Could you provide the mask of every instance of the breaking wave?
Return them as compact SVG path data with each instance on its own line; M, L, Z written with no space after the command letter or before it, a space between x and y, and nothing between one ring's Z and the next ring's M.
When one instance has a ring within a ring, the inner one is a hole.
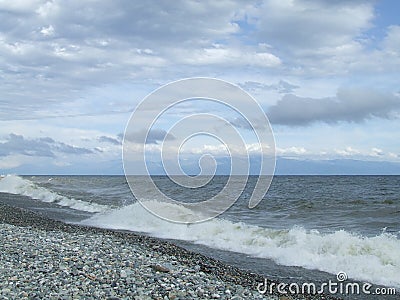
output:
M316 269L334 274L344 270L349 277L358 280L362 280L377 284L400 287L400 240L394 234L384 233L374 237L367 237L355 234L342 230L330 233L321 233L317 231L310 231L300 227L296 227L286 230L271 229L250 225L240 222L236 223L222 219L215 219L202 223L189 225L173 223L160 219L149 212L138 203L104 213L97 214L81 223L87 225L112 229L120 229L147 233L156 237L189 241L218 249L242 253L256 257L272 259L279 264L289 266L297 266L309 269ZM149 205L162 205L165 210L173 210L177 214L187 214L187 208L155 201L150 201Z
M7 175L0 179L0 192L21 195L30 197L30 198L50 203L55 203L58 205L71 208L77 210L95 213L96 212L102 212L110 209L110 206L103 205L67 197L59 194L46 188L40 186L31 181L15 175Z

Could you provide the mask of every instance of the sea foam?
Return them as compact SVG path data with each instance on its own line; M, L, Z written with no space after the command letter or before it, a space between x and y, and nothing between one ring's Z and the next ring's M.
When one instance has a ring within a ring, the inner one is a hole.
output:
M219 218L202 223L189 225L173 223L160 219L149 212L138 203L107 212L97 214L81 223L87 225L112 229L120 229L146 233L156 237L189 241L218 249L242 253L256 257L272 259L279 264L289 266L298 266L310 269L316 269L334 274L343 271L351 278L372 283L390 286L400 287L400 240L394 234L384 233L374 237L366 237L342 230L330 233L321 233L315 230L310 231L300 227L295 227L285 230L270 229L238 222L233 222ZM168 210L176 210L176 214L182 214L187 213L187 208L155 201L151 201L145 206L161 205Z
M40 186L29 180L15 175L7 175L0 179L0 192L22 195L27 196L33 199L39 200L44 202L55 203L61 206L68 207L77 210L89 212L100 212L105 211L110 209L110 206L102 205L98 204L66 197L48 189Z

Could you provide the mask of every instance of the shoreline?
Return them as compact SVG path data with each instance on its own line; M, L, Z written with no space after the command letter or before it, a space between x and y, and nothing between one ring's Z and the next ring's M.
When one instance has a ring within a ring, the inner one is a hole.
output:
M88 299L94 294L93 299L272 299L340 299L327 295L306 295L298 294L294 296L262 295L257 290L257 285L265 281L263 276L225 264L217 260L185 249L164 240L131 232L73 225L50 219L39 213L8 205L0 204L0 226L2 226L2 258L0 271L2 289L1 296L10 299L15 296L19 298L40 299L44 296L53 299L69 299L79 296ZM51 267L46 269L40 266L30 269L38 260ZM62 282L55 288L47 278L52 278ZM10 256L15 256L15 260L7 260ZM28 278L23 274L30 270ZM41 285L48 287L40 290ZM41 269L41 276L36 276ZM26 291L29 287L31 294Z

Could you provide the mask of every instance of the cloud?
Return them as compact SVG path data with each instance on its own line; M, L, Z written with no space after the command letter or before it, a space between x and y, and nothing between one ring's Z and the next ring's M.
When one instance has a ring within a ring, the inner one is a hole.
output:
M398 43L398 26L388 27L386 39L373 52L365 50L364 38L374 16L373 1L254 1L246 2L230 0L218 1L176 1L170 2L148 1L145 5L137 1L85 2L74 0L65 2L51 1L20 1L2 1L0 5L0 77L2 81L0 88L0 120L44 117L59 109L60 104L75 100L91 102L96 99L86 99L83 95L87 88L124 83L163 82L189 76L223 76L227 74L260 73L266 69L286 75L315 73L336 74L350 69L358 71L368 68L374 70L390 67L398 71L400 59L395 55ZM262 85L254 88L274 88L280 93L292 93L296 87L284 80L272 86Z
M6 142L1 143L0 156L7 156L11 154L21 154L29 156L35 156L54 157L54 153L52 152L51 147L52 141L43 140L37 139L39 140L26 140L23 136L14 134L10 134Z
M374 72L369 74L385 73L389 70L397 72L400 65L400 59L398 43L398 25L392 25L385 28L375 20L384 18L377 9L376 1L326 1L322 0L310 1L295 0L289 1L270 0L262 1L257 5L246 10L248 24L254 28L248 35L251 40L259 45L267 45L270 52L277 54L283 63L280 70L286 74L312 76L341 75L346 76L350 73ZM378 34L373 31L377 29L382 31ZM386 31L386 37L380 36Z
M27 162L25 159L25 161L21 158L25 158L27 157L22 155L14 156L16 155L12 155L10 156L0 156L0 169L11 169L19 166L22 164Z
M371 22L374 15L373 2L369 1L284 1L275 0L271 1L263 1L259 9L254 12L254 19L258 29L257 34L269 44L278 45L284 45L286 51L304 54L314 53L324 47L335 47L347 44L371 26Z
M173 140L176 138L171 134L166 132L165 130L161 129L153 129L149 131L143 130L135 132L127 132L124 137L126 141L137 143L143 143L144 140L146 144L158 144L164 140Z
M273 90L283 94L292 93L300 86L292 84L284 80L280 80L278 83L274 84L267 84L259 82L251 81L247 81L243 83L239 83L239 86L244 89L250 92L257 92L261 90Z
M240 66L245 65L265 68L266 67L275 67L281 65L281 60L275 55L271 53L263 51L259 51L249 50L237 48L229 48L223 47L219 45L214 45L214 47L208 48L203 49L194 51L191 56L188 56L184 61L189 64L200 65L228 65L230 66L235 65Z
M49 157L53 158L56 157L56 153L75 154L89 154L94 152L89 149L74 146L66 144L65 143L56 141L48 137L32 139L26 139L23 135L11 134L2 142L0 142L0 156L6 156L18 154L28 156Z
M265 129L267 126L264 119L260 119L252 118L254 119L248 121L243 117L242 116L240 117L233 118L229 120L229 123L239 129L243 129L253 131L256 129ZM251 121L251 123L248 122Z
M113 4L100 1L82 3L76 0L65 2L43 1L15 1L8 3L0 1L0 77L2 81L0 88L0 119L16 118L29 115L41 116L57 109L61 102L69 102L73 99L82 99L82 91L89 87L126 82L147 82L149 78L165 80L165 73L176 74L172 66L187 64L196 50L212 48L213 43L236 33L239 29L235 19L236 12L242 9L242 5L235 1L200 1L180 1L168 2L150 1L145 4L138 2L114 1ZM250 50L238 54L249 55L248 63L264 64L270 64L274 59L273 55ZM227 52L236 52L230 47ZM238 55L234 54L229 63ZM213 57L208 63L213 63Z
M378 148L375 148L375 147L371 149L371 151L370 155L373 156L381 156L385 155L384 151L382 149Z
M35 9L43 1L33 0L17 0L13 1L0 1L0 11L6 11L4 12L19 14L28 13Z
M384 42L386 49L394 54L399 54L400 50L400 26L396 25L393 25L388 27L387 35L386 36Z
M61 142L55 142L53 148L54 151L59 152L70 154L78 154L76 155L83 154L88 154L93 153L93 151L89 149L75 146L66 144Z
M84 158L95 160L93 169L98 167L100 159L120 159L121 136L113 136L108 132L121 132L134 106L149 93L167 82L193 76L209 76L240 83L244 89L260 98L262 107L271 105L268 115L272 123L294 126L304 126L322 121L330 125L309 127L306 132L301 128L278 128L276 136L282 155L308 157L321 151L335 157L334 149L346 150L348 144L365 156L370 155L378 159L389 157L397 161L399 157L393 139L398 129L396 115L400 116L398 84L400 65L400 26L391 18L386 19L391 5L370 0L339 1L319 0L257 0L244 2L239 0L203 1L148 1L144 4L139 1L98 1L0 0L0 111L1 135L6 136L0 143L0 156L3 165L14 165L18 162L39 166L58 159L63 163L70 159L71 169L87 167L78 154L94 152ZM148 136L146 149L159 149L163 138L179 140L178 133L171 137L162 131L162 126L193 112L220 112L210 105L197 104L193 100L168 111L167 115ZM248 123L221 110L221 117L225 117L245 135L250 136ZM137 132L127 135L131 147L140 147L146 133L138 126ZM358 90L343 89L334 95L339 86L354 85ZM337 141L328 140L333 135L338 136ZM50 136L54 138L33 138L38 136ZM370 92L372 88L386 92ZM300 146L304 146L307 151L303 154ZM159 104L154 102L154 109L159 109ZM374 121L361 123L369 118Z
M116 145L121 145L121 139L119 138L117 139L112 137L104 136L100 136L98 139L99 142L108 143L110 143Z
M277 147L276 149L276 153L278 156L303 155L307 153L307 150L303 147L299 147L294 146L286 148L281 148Z
M344 157L350 156L359 155L361 154L360 150L356 149L355 149L352 147L349 146L344 149L337 149L336 148L335 153L341 156L346 156Z
M373 117L382 118L390 118L394 116L394 113L400 110L400 97L396 95L366 90L360 90L340 89L335 98L322 98L320 99L299 97L294 95L286 95L274 105L268 109L267 114L271 123L275 124L301 126L308 125L315 122L336 123L341 121L352 122L360 122Z

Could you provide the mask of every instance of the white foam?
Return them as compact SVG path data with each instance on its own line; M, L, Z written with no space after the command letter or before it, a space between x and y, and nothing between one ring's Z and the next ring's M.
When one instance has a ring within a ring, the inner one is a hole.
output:
M15 175L8 175L0 179L0 192L22 195L27 196L33 199L39 200L45 202L52 202L65 207L69 207L77 210L91 212L102 212L110 209L109 206L92 203L63 196L56 193L43 187L38 186L33 182Z
M308 231L299 227L295 227L289 230L280 230L264 228L241 223L235 223L221 219L215 219L199 224L186 225L171 223L158 218L143 208L138 202L131 205L105 213L97 214L82 222L86 225L115 229L120 229L141 232L145 232L157 237L184 240L209 246L213 248L232 251L246 254L257 257L272 259L281 265L292 266L299 266L310 269L316 269L334 274L343 271L351 278L377 284L400 287L400 241L396 236L386 233L373 237L366 237L350 233L343 230L331 233L321 233L317 231ZM165 209L175 209L177 214L186 213L186 209L176 205L172 206L154 201L151 205L165 205Z

